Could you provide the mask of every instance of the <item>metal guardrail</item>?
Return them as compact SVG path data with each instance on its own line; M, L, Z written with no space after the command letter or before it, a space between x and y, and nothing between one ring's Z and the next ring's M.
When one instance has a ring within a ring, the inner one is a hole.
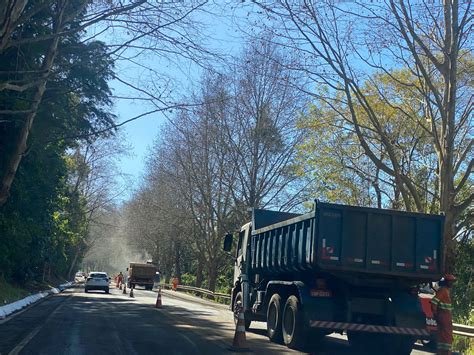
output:
M219 293L204 289L195 287L182 285L178 285L177 288L179 290L190 291L211 296L218 298L221 298L226 300L230 300L231 298L230 294ZM161 286L166 288L171 289L173 288L172 284L161 284Z
M474 326L470 326L458 324L453 324L453 333L456 335L471 337L471 338L474 337Z

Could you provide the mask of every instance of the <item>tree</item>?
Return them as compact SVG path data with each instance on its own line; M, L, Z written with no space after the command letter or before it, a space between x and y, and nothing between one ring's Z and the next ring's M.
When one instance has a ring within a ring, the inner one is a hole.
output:
M206 78L199 101L203 105L192 111L180 113L175 120L171 131L165 142L167 157L173 159L168 165L177 165L177 169L170 173L177 172L181 175L173 176L187 204L187 210L191 212L197 232L196 246L198 253L198 260L204 262L208 277L208 286L209 290L215 290L219 270L224 266L226 258L221 249L221 238L226 232L235 228L232 224L232 183L236 168L231 162L231 158L225 146L225 136L222 128L227 116L225 94L217 78Z
M232 98L231 113L224 125L227 132L227 139L223 142L229 151L236 169L236 183L233 191L236 208L242 219L248 218L247 208L261 208L267 206L276 206L281 209L287 209L299 202L299 187L296 183L297 178L292 165L296 155L296 146L302 142L302 132L297 129L296 121L304 111L307 97L297 90L302 81L295 77L288 68L296 65L296 60L270 42L271 38L262 35L262 39L252 43L248 43L241 56L235 60L234 69L227 74L227 81L232 82L232 91L228 93Z
M423 130L430 139L431 148L436 152L436 169L437 189L433 192L440 210L446 215L444 236L447 247L447 265L449 269L453 263L453 240L457 232L456 228L459 218L465 209L472 204L474 193L472 189L473 148L472 125L472 86L467 85L469 76L466 68L458 65L468 53L472 32L471 2L416 3L410 4L390 0L383 4L340 4L304 1L302 5L280 0L270 8L259 2L274 25L273 30L279 34L279 44L295 49L305 61L298 69L312 78L314 82L329 86L328 95L317 96L337 112L345 116L365 154L380 171L392 177L407 210L425 211L416 180L404 167L403 158L397 155L390 129L382 122L377 114L376 103L381 102L398 111L400 119ZM399 95L387 96L375 80L376 74L385 74L394 86L399 85L422 99L416 107L416 116L412 110L406 111L400 104L403 98ZM367 137L377 136L384 151L383 160ZM369 100L363 87L369 81L378 100ZM393 77L394 69L406 68L411 74L404 78ZM466 189L470 192L465 195L460 192ZM344 113L337 110L342 104Z
M85 231L86 204L80 191L71 187L70 178L76 173L65 151L78 147L74 136L86 134L99 127L110 124L115 119L109 110L109 89L107 83L112 71L112 63L106 54L106 48L99 42L81 43L78 35L68 37L68 41L57 47L62 54L49 78L48 86L43 93L41 102L36 111L29 135L29 150L24 156L25 164L18 167L18 179L11 185L12 198L1 207L0 212L2 234L1 249L5 251L1 260L2 271L8 276L18 281L47 276L52 272L58 276L66 276L75 252L80 243ZM12 114L0 125L0 163L2 167L8 164L10 153L16 149L17 135L23 128L24 121ZM16 95L3 90L0 94L3 109L14 111L29 103L30 93ZM21 66L34 66L36 59L35 49L25 47L20 62ZM15 52L3 52L3 68L14 67L17 61Z
M28 138L51 78L64 64L61 47L67 45L72 37L76 42L79 35L84 42L94 42L98 32L102 35L119 30L120 35L113 34L112 38L120 38L121 42L110 43L103 59L128 60L132 62L137 55L136 51L172 56L197 58L198 54L207 52L193 39L199 35L194 26L192 35L188 32L194 24L189 18L192 13L201 7L204 3L181 4L171 7L164 3L150 4L143 0L126 2L118 1L94 2L87 0L74 1L70 0L40 1L2 0L0 15L0 62L10 64L0 71L0 92L4 92L12 98L5 107L0 107L0 115L5 116L0 122L9 124L16 122L16 127L9 135L9 149L4 152L5 157L0 166L0 207L7 201L10 188L19 165L28 147ZM144 89L115 75L115 78L145 97L132 98L149 101L153 106L152 110L118 124L110 122L105 126L84 134L82 138L112 130L116 127L148 114L165 110L171 104L164 102L164 90ZM90 37L86 36L85 30L92 27L96 33Z
M72 194L79 197L79 202L83 207L83 227L69 267L68 278L72 278L78 263L95 245L101 234L95 232L99 229L95 224L101 224L105 214L108 215L107 210L113 209L113 205L118 196L124 193L125 187L120 185L126 182L117 165L119 158L126 154L126 146L115 137L110 138L100 138L91 143L87 141L76 147L73 153L69 154L68 159L70 172L69 177L69 183Z
M275 47L264 42L247 45L242 55L223 74L212 71L205 72L197 89L182 100L191 104L176 113L163 128L150 154L144 181L128 207L130 235L136 245L146 249L166 273L192 272L196 276L195 283L198 288L206 279L208 288L213 290L218 286L219 274L226 271L227 257L221 250L222 235L233 231L248 220L248 208L278 205L287 208L293 204L299 194L293 163L296 155L296 147L301 141L302 135L296 126L297 117L303 110L305 101L294 86L297 79L290 76L287 67L293 60ZM185 256L193 262L186 262Z

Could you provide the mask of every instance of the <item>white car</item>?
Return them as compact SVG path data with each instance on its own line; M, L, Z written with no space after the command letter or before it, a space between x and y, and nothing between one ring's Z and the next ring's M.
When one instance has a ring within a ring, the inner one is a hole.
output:
M75 275L75 282L80 283L84 283L86 280L86 275L82 272L77 272Z
M102 272L90 272L85 283L85 290L86 294L89 290L102 290L106 292L104 293L109 293L109 283L110 279L107 274L108 273Z

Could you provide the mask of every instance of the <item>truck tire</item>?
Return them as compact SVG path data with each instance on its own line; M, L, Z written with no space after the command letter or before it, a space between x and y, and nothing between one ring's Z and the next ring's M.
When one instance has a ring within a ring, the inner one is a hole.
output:
M267 313L267 334L270 340L277 343L282 343L283 339L282 330L282 314L283 312L281 302L281 297L277 294L273 294L269 302Z
M243 296L242 292L238 292L236 295L233 305L234 321L235 324L237 324L238 318L238 313L243 304ZM248 315L244 315L245 319L245 328L247 331L250 327L251 321L252 320L248 319Z
M283 340L287 347L294 349L301 349L306 345L307 328L304 322L304 316L302 310L301 304L299 300L296 296L292 295L286 301L283 313L282 322L282 328Z

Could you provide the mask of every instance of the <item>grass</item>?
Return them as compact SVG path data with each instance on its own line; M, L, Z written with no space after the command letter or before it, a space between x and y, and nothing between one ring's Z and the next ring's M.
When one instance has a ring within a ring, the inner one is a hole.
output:
M54 287L49 283L58 284L64 281L62 280L56 280L55 278L53 282L45 282L31 281L24 285L20 285L8 282L4 278L0 276L0 306L11 303L26 297L32 294Z
M2 278L0 278L0 306L10 303L14 302L27 296L30 294L29 290L9 283Z

